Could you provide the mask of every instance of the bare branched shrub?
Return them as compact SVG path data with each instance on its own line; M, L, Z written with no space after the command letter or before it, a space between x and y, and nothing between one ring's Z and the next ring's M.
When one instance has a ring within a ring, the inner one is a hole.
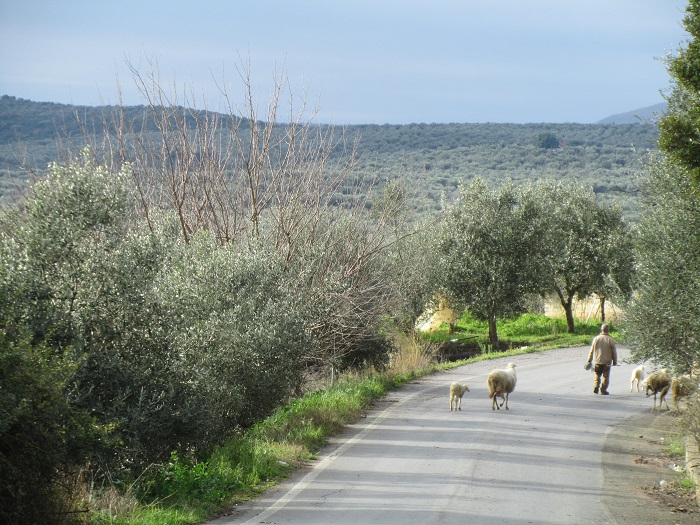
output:
M209 111L206 100L199 98L191 88L178 93L177 86L166 85L160 76L156 62L151 62L149 71L145 74L129 63L133 79L145 101L147 111L138 118L129 118L130 114L122 104L110 122L105 122L110 152L116 162L131 163L143 215L148 218L154 209L169 209L177 214L183 239L188 240L199 228L214 231L221 243L249 241L254 238L276 246L291 259L315 231L314 226L322 220L322 212L335 205L334 196L356 163L356 144L345 144L344 134L337 136L334 127L314 124L314 112L307 118L305 100L298 115L290 115L288 123L280 124L280 102L285 90L284 75L275 75L272 94L265 110L261 111L253 91L249 65L243 65L238 71L245 93L243 102L237 105L224 86L219 87L225 111ZM348 153L342 160L331 166L329 159L335 148L343 148Z
M243 63L237 71L243 86L243 100L236 101L221 82L219 86L224 112L208 111L206 101L198 99L193 89L178 90L164 82L154 61L146 74L130 64L132 77L146 103L146 112L136 119L122 104L110 121L104 120L106 154L113 164L130 168L136 194L137 214L153 225L153 217L164 210L177 216L180 237L188 244L197 230L211 231L221 245L262 246L279 256L289 273L298 276L299 293L305 297L315 320L309 327L321 344L305 358L312 363L322 362L334 369L373 363L374 356L387 353L386 339L378 335L379 326L399 295L388 275L394 270L385 254L406 232L405 193L395 192L391 200L378 193L375 179L353 173L357 160L357 142L348 143L343 131L313 122L316 112L308 109L305 101L281 123L281 99L288 92L285 76L277 73L269 103L261 110L254 92L248 63ZM289 108L296 107L290 93Z

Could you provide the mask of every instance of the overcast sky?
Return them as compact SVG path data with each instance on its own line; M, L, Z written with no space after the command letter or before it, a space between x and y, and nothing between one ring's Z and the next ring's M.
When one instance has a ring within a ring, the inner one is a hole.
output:
M299 101L304 97L319 110L317 121L336 125L369 123L384 124L471 122L595 122L613 114L635 110L662 102L660 91L669 88L669 76L660 58L675 51L689 38L681 25L687 1L667 0L192 0L0 0L0 93L32 100L88 105L116 104L119 85L126 104L143 104L126 64L130 63L146 74L148 61L157 62L163 84L194 88L211 110L221 108L216 81L237 98L241 84L236 70L242 60L250 62L254 91L261 101L268 101L275 72L286 72L293 97Z

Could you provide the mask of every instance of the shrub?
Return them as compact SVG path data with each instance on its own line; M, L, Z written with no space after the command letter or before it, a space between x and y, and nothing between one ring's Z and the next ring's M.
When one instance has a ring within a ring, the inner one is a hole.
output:
M67 355L58 355L46 346L38 344L33 345L24 339L13 341L0 331L0 436L0 521L8 524L33 523L47 515L65 515L70 510L71 488L67 482L81 463L95 450L102 436L87 414L70 404L71 382L76 365Z

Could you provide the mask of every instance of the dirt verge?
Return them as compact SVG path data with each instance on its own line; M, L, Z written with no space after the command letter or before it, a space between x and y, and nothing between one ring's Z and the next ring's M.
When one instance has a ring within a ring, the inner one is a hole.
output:
M658 524L663 525L691 525L700 524L700 507L695 493L692 489L683 486L685 459L683 454L674 455L668 452L668 444L677 437L677 416L672 412L653 413L649 411L631 417L615 426L606 438L603 450L603 502L618 525Z

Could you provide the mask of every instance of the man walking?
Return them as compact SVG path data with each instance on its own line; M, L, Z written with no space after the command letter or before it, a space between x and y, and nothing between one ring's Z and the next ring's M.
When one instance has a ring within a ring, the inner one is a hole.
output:
M609 334L609 328L607 324L601 324L601 333L593 340L587 360L588 365L593 361L595 374L594 385L594 393L596 394L609 395L608 389L610 377L611 366L617 366L617 352L615 340Z

